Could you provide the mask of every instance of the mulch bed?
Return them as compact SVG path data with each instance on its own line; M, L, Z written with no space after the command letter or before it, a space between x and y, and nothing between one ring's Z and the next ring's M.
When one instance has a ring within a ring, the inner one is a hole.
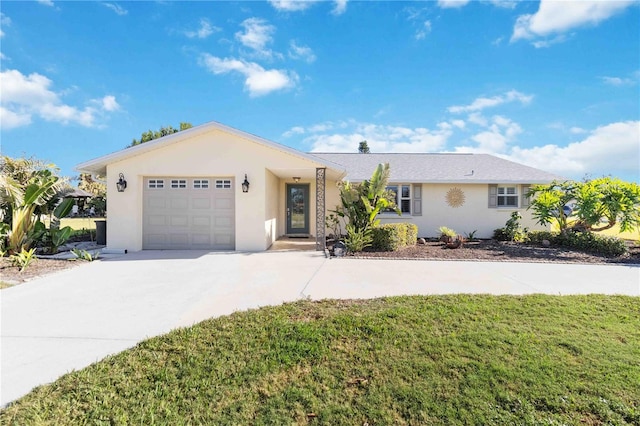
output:
M12 265L10 259L3 256L0 260L0 281L10 284L19 284L34 278L70 268L83 264L83 261L75 261L39 258L35 260L22 272L17 267Z
M431 260L498 261L527 262L560 263L601 264L640 264L640 246L629 242L629 254L620 257L610 258L576 251L559 247L547 247L509 242L503 242L492 240L482 240L464 243L462 247L448 250L442 242L427 241L425 245L421 244L394 252L385 252L365 251L351 257L366 258L381 258Z

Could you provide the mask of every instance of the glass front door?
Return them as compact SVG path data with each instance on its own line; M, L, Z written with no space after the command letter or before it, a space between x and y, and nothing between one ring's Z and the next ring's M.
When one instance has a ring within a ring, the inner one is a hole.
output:
M287 234L309 234L309 184L287 184Z

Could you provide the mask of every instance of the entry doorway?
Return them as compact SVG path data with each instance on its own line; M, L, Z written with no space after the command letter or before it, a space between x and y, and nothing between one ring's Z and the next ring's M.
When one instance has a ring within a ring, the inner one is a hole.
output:
M286 211L286 233L289 235L309 235L309 184L286 184L286 191L287 195L286 198L287 202Z

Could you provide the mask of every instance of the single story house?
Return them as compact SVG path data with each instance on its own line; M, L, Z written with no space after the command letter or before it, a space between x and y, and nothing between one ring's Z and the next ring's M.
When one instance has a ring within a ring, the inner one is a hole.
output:
M318 249L325 247L325 217L339 202L338 181L358 182L370 178L378 163L389 162L391 169L390 187L397 193L397 203L403 214L384 213L379 216L383 223L405 221L416 223L421 237L436 236L440 226L446 226L460 233L477 230L477 237L491 237L494 229L504 226L513 211L521 211L524 226L538 229L528 210L528 199L524 195L530 185L550 182L562 177L487 154L414 154L306 153L215 122L211 122L79 164L76 168L82 172L106 176L108 205L107 248L134 251L146 249L193 249L258 251L267 250L280 236L315 235Z

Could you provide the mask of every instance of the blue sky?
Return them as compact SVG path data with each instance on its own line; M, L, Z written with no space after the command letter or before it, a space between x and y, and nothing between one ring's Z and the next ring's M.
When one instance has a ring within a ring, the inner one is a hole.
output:
M144 131L185 121L195 124L216 121L304 151L357 151L358 141L367 140L372 152L486 152L576 179L609 175L640 182L640 3L636 1L469 1L375 2L371 1L169 2L80 2L43 0L0 2L0 90L1 151L6 156L33 156L56 163L64 175L74 175L75 164L122 149Z

